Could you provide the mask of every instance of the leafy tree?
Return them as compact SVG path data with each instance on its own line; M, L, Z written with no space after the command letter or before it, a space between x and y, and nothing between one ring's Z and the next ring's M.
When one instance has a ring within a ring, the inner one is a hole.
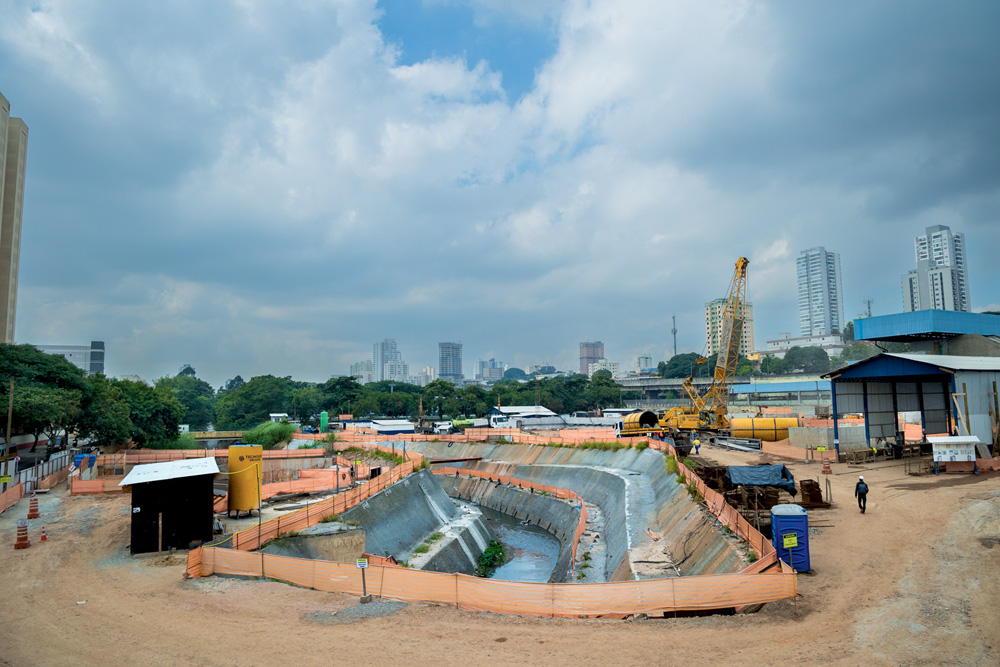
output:
M209 424L214 422L214 403L215 393L211 385L192 374L186 374L182 372L173 378L165 377L158 380L155 385L157 389L165 388L171 390L184 408L184 412L181 418L182 422L188 424L192 430L200 431L206 429ZM187 366L185 370L191 369Z
M120 389L122 398L128 408L131 425L130 438L137 446L160 446L177 439L180 420L184 413L184 407L177 399L172 390L166 387L151 387L143 382L127 380L111 380Z
M360 395L363 387L352 377L341 377L331 379L319 386L323 396L322 407L337 415L351 412L351 405Z
M855 341L854 326L853 321L849 321L845 326L842 333L842 339L845 343L849 343Z
M611 407L620 405L621 399L621 389L614 381L610 372L605 370L601 370L594 373L587 387L587 408L598 408Z
M542 375L550 375L555 374L558 370L553 366L549 365L545 365L538 368L537 374Z
M66 406L63 400L67 395L78 395L88 385L84 372L60 355L47 354L30 345L0 344L0 429L6 438L7 415L11 380L14 380L14 410L11 416L11 435L33 434L35 438L34 451L40 434L46 430L52 420L62 421L58 408Z
M243 386L245 382L241 376L238 375L233 378L226 381L224 384L219 393L226 392L238 389Z
M519 368L511 367L506 370L503 375L503 379L521 380L525 380L528 376L523 370Z
M265 375L253 378L248 382L236 388L220 393L216 401L216 426L221 430L232 430L249 428L268 420L270 413L292 412L291 395L295 386L290 377L279 378L272 375Z
M696 353L683 353L674 356L667 362L661 362L658 365L658 375L663 378L686 378L693 375L697 376L700 370L696 360L701 356Z
M763 357L760 366L760 372L764 374L778 374L782 373L783 363L781 359L774 355L768 354Z
M802 347L794 346L787 351L782 364L784 372L823 373L828 371L830 367L829 357L824 349L817 347Z
M424 388L423 395L423 401L424 409L427 414L436 415L440 418L445 414L445 404L448 403L451 408L450 401L454 398L455 390L454 384L442 379L437 379L430 383Z
M321 410L323 399L323 393L320 388L311 386L297 388L293 390L291 396L292 412L297 418L303 422L311 421Z
M90 379L83 393L80 417L78 428L79 433L102 444L113 445L122 445L128 441L133 427L130 417L130 410L123 397L123 389L103 376L97 376Z

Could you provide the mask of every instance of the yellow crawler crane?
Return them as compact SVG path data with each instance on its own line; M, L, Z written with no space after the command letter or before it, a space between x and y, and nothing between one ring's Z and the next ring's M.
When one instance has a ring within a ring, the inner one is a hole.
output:
M746 289L748 259L741 257L736 261L734 274L723 313L718 356L712 384L704 396L700 395L693 385L693 375L688 377L682 385L691 405L666 410L659 417L659 426L676 431L709 431L713 432L728 431L730 424L726 415L731 384L736 372L738 356L745 319ZM707 361L700 356L697 361L699 365Z

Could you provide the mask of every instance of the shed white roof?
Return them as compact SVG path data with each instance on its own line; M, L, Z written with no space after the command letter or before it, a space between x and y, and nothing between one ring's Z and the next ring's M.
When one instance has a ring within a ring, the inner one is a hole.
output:
M927 441L933 444L944 444L956 445L977 444L981 442L977 436L928 436Z
M124 486L164 480L219 473L219 469L214 457L201 458L136 465L118 485Z
M500 406L499 411L503 414L510 416L557 416L552 410L540 405L533 406Z
M972 356L944 355L901 353L890 353L886 355L933 365L950 370L1000 371L1000 357Z

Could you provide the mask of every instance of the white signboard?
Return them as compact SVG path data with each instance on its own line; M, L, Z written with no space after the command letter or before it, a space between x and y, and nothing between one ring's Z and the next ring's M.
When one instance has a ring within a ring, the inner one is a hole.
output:
M975 461L975 445L970 443L966 444L946 443L948 444L933 444L933 460L936 462L971 462Z

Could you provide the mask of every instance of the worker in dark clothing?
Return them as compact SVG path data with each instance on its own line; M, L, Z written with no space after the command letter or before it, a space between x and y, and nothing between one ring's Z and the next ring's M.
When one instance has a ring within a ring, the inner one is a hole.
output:
M859 509L862 514L865 513L867 496L869 489L867 484L865 483L863 474L861 475L856 485L855 494L858 500Z

